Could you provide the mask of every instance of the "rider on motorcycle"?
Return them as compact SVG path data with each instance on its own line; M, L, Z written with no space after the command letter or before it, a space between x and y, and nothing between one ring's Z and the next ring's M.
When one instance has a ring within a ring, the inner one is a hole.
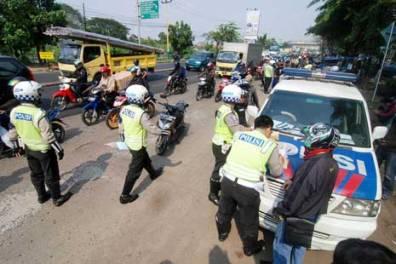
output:
M247 73L247 69L246 64L242 61L243 57L243 53L240 53L239 55L239 59L235 68L234 67L234 71L239 72L243 79L245 77Z
M177 86L178 86L180 82L186 78L186 69L182 66L181 65L178 56L175 60L175 63L173 71L168 75L171 76L176 79L174 80L177 82Z
M215 65L213 62L209 62L206 67L205 71L200 74L199 73L199 77L206 77L208 85L209 91L205 91L207 92L211 92L209 93L214 94L215 82Z
M98 88L102 90L106 104L111 107L112 107L116 96L117 96L117 89L118 91L117 85L115 79L111 74L111 70L110 68L106 66L101 66L100 71L102 75L102 77L99 83L96 88Z
M76 69L73 74L73 75L76 79L76 83L75 81L76 87L76 92L80 94L82 92L87 88L88 76L87 71L84 66L82 62L79 60L75 60L74 63Z
M129 86L136 84L141 85L143 85L149 92L150 93L149 85L147 79L147 74L145 71L141 71L140 67L135 65L129 70L131 72L132 78L130 82L129 81Z

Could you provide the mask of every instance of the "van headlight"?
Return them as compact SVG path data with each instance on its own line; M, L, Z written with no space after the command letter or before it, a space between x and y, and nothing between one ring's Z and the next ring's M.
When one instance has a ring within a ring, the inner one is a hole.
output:
M332 213L355 216L372 217L376 217L379 211L380 207L380 201L364 200L348 198L345 199L345 200L334 209L333 209Z

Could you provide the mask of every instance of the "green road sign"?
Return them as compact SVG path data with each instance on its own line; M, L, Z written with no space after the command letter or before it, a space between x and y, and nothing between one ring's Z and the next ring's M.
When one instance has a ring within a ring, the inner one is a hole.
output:
M141 0L140 3L140 18L143 19L154 19L159 18L159 4L158 0Z

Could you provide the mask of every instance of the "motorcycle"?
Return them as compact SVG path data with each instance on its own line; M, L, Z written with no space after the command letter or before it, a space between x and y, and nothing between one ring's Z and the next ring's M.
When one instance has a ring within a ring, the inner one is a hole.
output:
M226 78L223 78L219 84L215 95L215 102L217 102L221 101L222 97L222 91L224 88L226 86L230 84L230 80Z
M182 94L186 92L187 88L187 78L185 78L180 80L179 81L175 75L168 77L166 85L165 90L168 95L175 94Z
M89 126L93 125L98 123L101 116L103 116L107 115L110 110L103 97L103 91L99 88L95 88L90 91L90 94L88 98L88 102L84 107L83 105L82 119L83 123Z
M212 85L208 83L207 77L200 77L199 80L198 87L196 95L196 100L198 101L203 98L209 98L213 96L212 88L213 86Z
M114 108L109 111L106 117L106 125L111 129L117 129L118 127L118 122L120 110L122 106L127 104L127 97L123 94L118 96L117 96L114 102L113 106ZM155 106L156 100L153 95L150 94L145 100L144 103L144 107L146 114L147 112L150 118L152 118L155 114L155 110L156 112Z
M67 78L62 78L62 83L59 90L55 92L52 96L51 104L51 108L56 108L61 110L61 111L65 110L70 103L76 104L77 103L81 103L87 98L83 97L87 90L83 91L82 93L78 93L77 88L78 84L72 81L71 79Z
M160 113L158 124L158 127L165 132L158 136L155 147L157 155L163 155L165 152L169 144L177 140L185 129L184 118L184 113L186 112L186 108L190 105L183 101L179 101L174 105L169 104L166 100L166 103L159 102L160 106L161 105L165 107L166 111ZM166 98L166 95L161 95L161 98Z

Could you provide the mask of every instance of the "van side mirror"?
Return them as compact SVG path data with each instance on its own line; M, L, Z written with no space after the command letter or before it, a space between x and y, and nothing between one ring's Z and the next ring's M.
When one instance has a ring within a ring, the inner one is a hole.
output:
M378 126L374 128L373 133L373 140L376 140L381 139L385 137L388 131L388 128L385 126Z

